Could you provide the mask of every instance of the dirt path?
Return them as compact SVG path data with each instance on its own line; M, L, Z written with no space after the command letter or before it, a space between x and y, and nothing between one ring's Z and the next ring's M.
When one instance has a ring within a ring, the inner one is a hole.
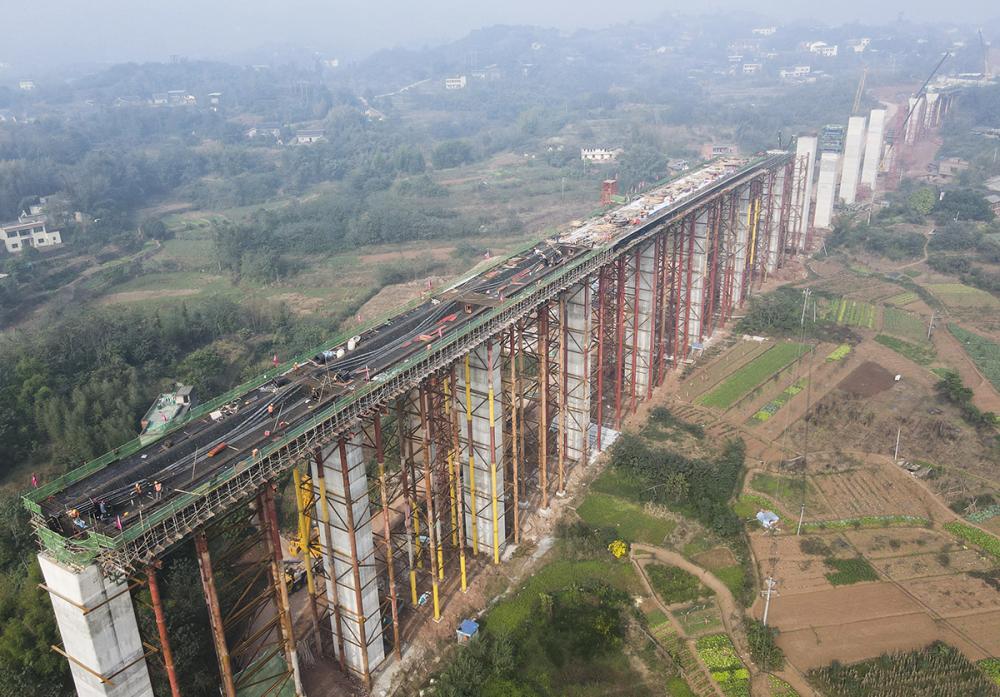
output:
M747 637L743 626L744 610L736 601L728 587L714 575L676 552L653 546L635 542L632 546L632 560L653 597L661 604L658 597L652 589L646 575L645 565L649 563L649 559L640 559L634 556L636 550L652 556L656 560L679 568L695 576L715 593L721 612L721 617L726 632L731 638L738 654L750 672L752 691L754 695L770 695L767 674L760 671L751 659ZM818 694L808 685L801 673L787 669L774 673L790 684L803 697ZM671 613L667 612L668 617L672 617Z

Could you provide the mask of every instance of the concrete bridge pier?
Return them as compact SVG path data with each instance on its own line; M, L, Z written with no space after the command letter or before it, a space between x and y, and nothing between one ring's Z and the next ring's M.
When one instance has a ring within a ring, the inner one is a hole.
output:
M360 428L357 433L343 438L322 450L321 456L312 462L312 480L315 491L320 542L327 577L334 581L326 584L327 599L330 605L336 655L348 669L368 681L371 672L385 659L383 641L375 549L368 486Z
M53 560L44 554L39 554L38 559L52 603L77 693L81 697L153 697L153 692L128 585L107 579L95 563L77 570Z
M656 269L656 244L652 240L629 254L625 282L626 312L631 311L631 316L625 318L625 333L624 338L626 358L624 368L626 375L625 383L630 386L630 393L625 396L629 403L629 409L634 410L638 401L645 399L651 386L652 375L651 354L654 327L657 321L655 309Z
M787 207L785 199L786 181L786 167L775 170L770 182L770 210L768 220L768 229L764 232L768 235L767 246L767 256L764 267L768 274L774 273L778 267L782 252L782 241L787 225Z
M591 408L590 369L591 344L593 340L591 324L591 286L588 281L569 288L563 299L561 309L563 327L562 354L562 368L564 400L559 400L565 411L559 416L563 421L565 459L571 462L586 461L589 455L588 441Z
M692 344L703 341L703 314L706 280L708 268L708 235L712 212L711 208L705 206L692 217L686 253L687 270L680 276L686 301L683 349L681 355L685 359L690 352Z
M471 351L456 367L455 408L460 416L458 434L458 463L464 468L462 477L465 517L465 530L475 552L487 554L497 564L506 542L505 486L504 475L504 452L501 345L491 340Z

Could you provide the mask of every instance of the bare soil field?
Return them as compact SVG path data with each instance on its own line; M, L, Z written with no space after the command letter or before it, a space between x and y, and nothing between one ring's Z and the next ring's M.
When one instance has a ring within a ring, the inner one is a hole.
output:
M793 534L771 536L760 532L751 535L751 544L755 557L766 572L778 579L778 590L782 596L828 590L834 587L824 576L831 570L823 563L824 556L802 552L801 543L806 537L797 537ZM808 538L821 538L830 550L830 556L838 558L847 558L855 555L847 542L841 535L835 534L812 535ZM790 531L794 534L794 521L792 521ZM776 602L771 609L778 607Z
M953 630L941 626L931 618L919 611L888 617L883 616L823 626L812 626L796 630L782 630L776 642L784 651L790 663L802 671L827 665L835 660L847 664L874 657L887 652L898 652L919 649L938 639L958 648L975 661L985 657L985 653ZM838 602L846 604L851 601L842 597Z
M934 576L952 576L958 573L989 570L992 566L988 561L984 560L981 554L971 549L964 550L959 549L955 551L948 551L910 556L896 557L886 557L870 561L881 575L896 581L903 581Z
M897 472L892 472L891 466L866 466L844 472L815 475L809 477L829 507L829 516L837 519L884 515L909 515L932 519L938 513L938 506L928 499L930 495L914 481L910 474L896 467Z
M871 397L891 388L894 383L894 374L872 361L866 361L856 368L838 384L838 388L852 395L862 397Z
M979 613L992 612L1000 610L1000 593L988 586L983 580L964 574L958 574L950 576L909 580L902 585L918 600L934 609L943 618Z
M920 528L899 528L891 529L852 530L843 533L855 549L871 561L891 557L899 557L907 555L935 554L954 550L957 546L956 541L950 536L932 529Z

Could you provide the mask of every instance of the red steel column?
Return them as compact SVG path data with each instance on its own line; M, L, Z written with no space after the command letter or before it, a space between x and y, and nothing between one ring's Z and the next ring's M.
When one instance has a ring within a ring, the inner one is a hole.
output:
M381 412L377 410L373 417L374 440L379 477L380 496L382 508L383 528L383 534L386 551L385 553L393 628L393 639L394 651L398 660L401 658L400 633L398 611L398 606L391 536L391 527L385 467L383 437L381 425Z
M599 271L598 292L598 314L597 359L597 397L596 420L597 429L596 434L596 447L599 452L601 451L604 406L603 398L604 357L605 325L605 302L607 291L607 267L602 266Z
M548 363L549 359L548 320L549 306L547 301L539 309L538 331L537 346L540 364L539 386L540 400L538 421L539 437L538 453L540 474L540 483L542 496L541 509L548 509L548 455L547 451L548 443Z
M615 388L615 408L616 430L621 430L622 414L622 402L624 359L624 300L625 278L625 258L623 254L617 261L617 338L617 345Z
M194 539L203 589L209 612L210 623L218 661L223 690L225 697L236 697L236 691L230 656L225 636L222 617L212 569L207 537L204 530L199 530L194 534Z
M166 623L155 567L150 565L147 570L148 585L159 637L163 659L172 697L181 697L181 693L177 679Z
M638 354L639 301L641 270L641 252L637 245L634 257L633 311L632 330L631 369L630 402L630 412L635 413L637 402L637 391L636 378Z

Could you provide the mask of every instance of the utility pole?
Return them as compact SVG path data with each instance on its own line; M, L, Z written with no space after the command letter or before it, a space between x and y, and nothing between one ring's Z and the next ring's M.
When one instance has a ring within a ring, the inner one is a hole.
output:
M765 598L765 605L762 622L765 627L767 626L767 622L771 597L774 592L774 588L776 583L773 577L769 576L765 581L766 589L760 592Z
M805 502L803 501L800 508L800 515L797 527L796 536L800 536L801 530L803 523L804 518Z
M804 296L803 305L802 311L800 319L800 327L804 325L805 318L809 297L812 291L807 287L803 292Z
M936 311L932 309L932 315L928 327L927 336L927 340L930 341L932 333L934 326Z
M901 431L901 425L897 431L897 437L894 452L894 461L898 463L898 457L900 441Z

